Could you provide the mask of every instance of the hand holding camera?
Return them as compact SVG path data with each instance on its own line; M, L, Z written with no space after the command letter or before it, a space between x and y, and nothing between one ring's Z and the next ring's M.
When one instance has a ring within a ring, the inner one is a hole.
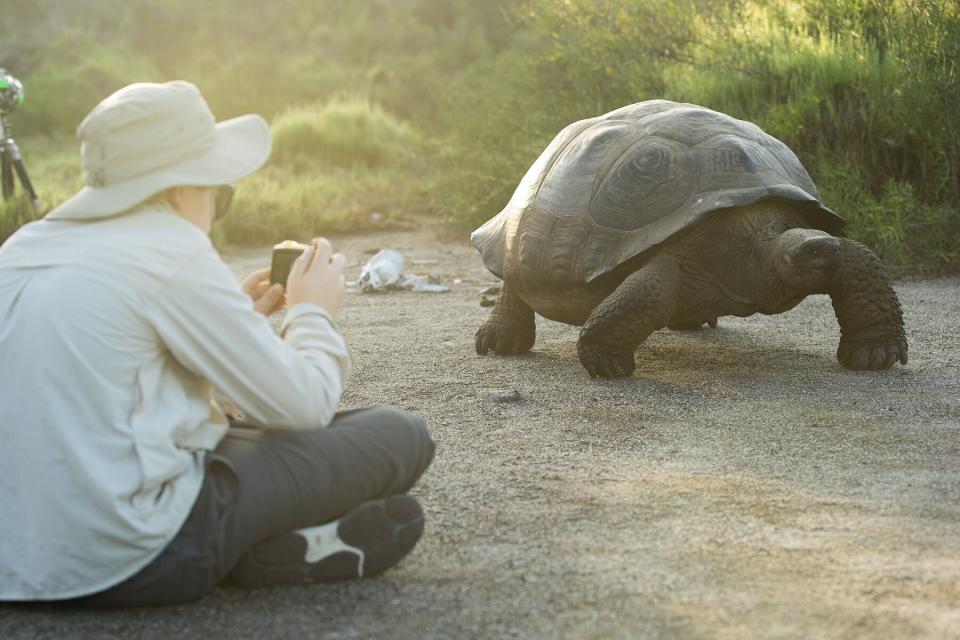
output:
M346 266L346 258L342 254L334 253L331 244L325 238L314 238L293 262L286 280L286 298L288 306L292 307L301 302L318 304L328 311L332 316L336 316L343 305L345 294L343 270Z
M323 238L314 238L309 245L287 240L274 246L270 267L256 271L245 278L241 285L243 290L252 298L255 310L268 316L280 310L286 303L290 308L301 302L318 304L323 307L334 317L343 305L345 291L343 272L347 259L341 254L334 254L330 242Z

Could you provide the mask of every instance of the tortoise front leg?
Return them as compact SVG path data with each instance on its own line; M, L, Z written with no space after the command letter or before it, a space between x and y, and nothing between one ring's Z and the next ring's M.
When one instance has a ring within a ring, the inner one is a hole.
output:
M496 355L512 355L526 353L531 349L535 341L535 322L533 310L515 292L509 284L504 283L498 295L497 301L488 319L477 331L475 337L475 350L481 356L492 350Z
M903 365L908 363L908 345L904 331L901 306L884 267L877 256L865 246L852 240L842 239L841 265L828 290L841 331L841 338L836 357L844 367L856 370L876 370L890 368L898 359Z
M665 326L673 315L678 302L681 277L679 268L671 258L655 258L625 279L614 292L596 307L582 327L577 347L579 359L591 377L605 377L612 378L629 376L635 368L634 351L651 333Z

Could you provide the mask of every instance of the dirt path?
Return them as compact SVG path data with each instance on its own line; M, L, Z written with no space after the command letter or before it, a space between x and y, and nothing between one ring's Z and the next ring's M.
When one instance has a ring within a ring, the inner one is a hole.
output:
M812 297L786 315L745 319L721 318L719 330L689 333L660 331L639 349L636 376L620 381L590 381L576 359L576 329L539 319L537 344L529 357L479 358L473 351L473 333L489 312L478 305L478 289L493 280L467 244L442 244L421 233L395 233L336 241L355 261L354 278L368 249L393 247L411 258L438 261L414 268L464 280L448 294L352 294L340 322L355 357L355 371L343 400L344 409L386 402L424 415L438 443L438 458L417 489L428 515L428 529L420 545L401 566L378 579L351 584L246 592L223 589L195 606L98 614L50 607L0 607L0 637L8 638L488 638L960 638L960 278L898 283L910 340L910 364L884 373L847 373L833 359L839 333L827 297ZM230 252L232 266L244 272L266 262L267 250ZM502 388L519 391L519 402L496 403L487 392Z

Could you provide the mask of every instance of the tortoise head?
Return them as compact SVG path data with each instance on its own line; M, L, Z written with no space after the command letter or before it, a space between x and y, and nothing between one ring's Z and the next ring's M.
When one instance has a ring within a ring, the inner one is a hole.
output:
M813 229L791 228L779 235L776 240L775 261L777 272L784 281L804 291L821 290L833 277L840 265L842 244L839 239L825 232Z

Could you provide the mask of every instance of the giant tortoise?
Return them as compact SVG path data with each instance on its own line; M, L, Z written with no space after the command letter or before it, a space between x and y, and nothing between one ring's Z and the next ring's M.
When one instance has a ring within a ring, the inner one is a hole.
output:
M564 128L529 169L505 208L470 236L489 270L504 282L492 313L475 335L477 353L516 354L530 351L535 339L534 312L552 320L581 326L577 349L580 361L592 377L624 377L634 372L634 349L660 327L696 327L725 315L775 314L792 309L809 294L830 294L841 334L836 358L849 369L885 369L908 358L900 304L879 258L865 246L842 236L843 220L820 201L817 189L793 151L755 125L700 106L655 100L627 106L595 118L578 121Z

